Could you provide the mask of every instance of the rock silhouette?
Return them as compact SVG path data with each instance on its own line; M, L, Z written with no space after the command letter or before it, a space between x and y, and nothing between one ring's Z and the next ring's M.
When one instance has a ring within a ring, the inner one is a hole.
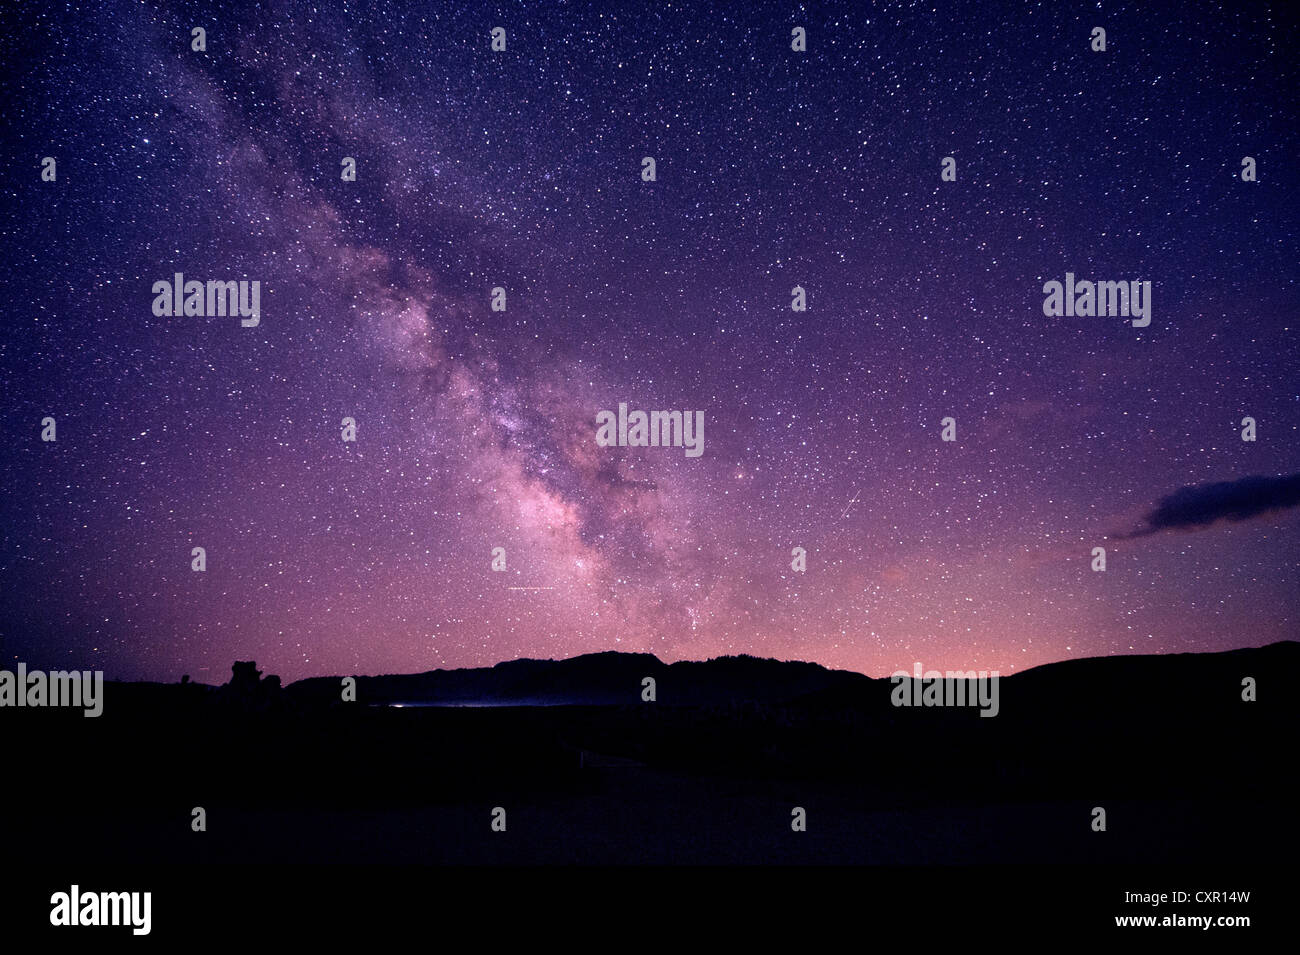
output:
M221 704L249 712L262 712L274 707L280 702L282 689L280 678L274 675L263 679L262 673L257 669L255 661L237 661L232 666L231 680L220 688L218 700Z

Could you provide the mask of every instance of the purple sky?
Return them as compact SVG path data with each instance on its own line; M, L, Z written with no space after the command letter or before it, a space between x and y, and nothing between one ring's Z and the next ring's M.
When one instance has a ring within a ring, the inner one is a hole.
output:
M1300 602L1293 475L1299 472L1295 31L1248 3L1210 14L1167 3L1062 13L1004 2L942 15L917 5L712 8L631 4L503 5L489 14L431 3L382 14L320 4L85 7L25 13L4 81L6 333L0 343L5 439L0 615L2 661L104 670L112 678L225 680L236 658L291 679L320 674L402 672L612 649L651 651L668 660L736 653L804 659L881 676L913 665L1014 670L1076 656L1221 650L1296 637ZM596 413L619 406L704 412L704 450L597 447ZM1076 279L1152 282L1152 324L1139 330L1120 317L1045 317L1043 284ZM180 271L189 279L260 280L262 319L153 315L151 286ZM790 50L791 28L808 28L808 52ZM956 157L957 182L940 182L942 157ZM1242 156L1258 161L1258 182L1240 180ZM1088 48L1095 25L1108 29L1106 53ZM207 549L207 571L190 571L191 547ZM207 52L189 49L194 25L207 28ZM57 158L57 181L40 181L43 156ZM1090 570L1093 547L1107 547L1107 571ZM57 419L57 442L39 440L46 415ZM957 442L939 440L945 416L957 420ZM507 28L507 51L490 50L495 25ZM356 182L340 179L342 157L357 159ZM808 311L791 310L793 286L807 290ZM356 443L340 440L344 416L357 420ZM507 571L491 571L492 548L505 547ZM791 570L793 547L807 549L807 571ZM489 307L495 286L507 289L506 312ZM641 180L644 156L656 158L657 181ZM1240 440L1248 414L1259 440Z

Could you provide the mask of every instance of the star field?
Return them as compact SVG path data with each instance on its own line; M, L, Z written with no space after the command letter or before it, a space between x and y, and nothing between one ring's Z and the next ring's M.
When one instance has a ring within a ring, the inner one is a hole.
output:
M924 666L1014 670L1075 656L1220 650L1298 636L1296 509L1127 537L1160 502L1183 487L1300 472L1297 303L1296 53L1294 24L1266 5L875 4L126 4L24 8L4 54L7 333L0 343L5 448L0 574L0 652L35 666L94 666L117 678L222 680L238 658L293 679L317 674L404 672L614 649L652 652L667 660L736 653L809 660L877 675ZM595 413L622 402L639 409L703 409L705 452L596 446ZM260 280L262 322L151 313L151 284L179 272L196 279ZM1065 276L1152 282L1152 321L1043 315L1043 284ZM808 29L808 52L791 51L792 27ZM1260 422L1257 442L1240 440L1244 415ZM957 442L940 441L940 419L956 418ZM57 442L39 440L44 416L58 420ZM1258 182L1239 178L1243 156L1258 161ZM1088 48L1093 26L1106 27L1107 51ZM44 156L58 159L57 181L40 180ZM207 571L191 572L193 546L207 549ZM356 419L357 442L340 440L340 420ZM807 290L808 311L791 310L792 287ZM807 549L807 571L791 570L791 548ZM1095 546L1107 547L1106 572L1089 568ZM945 156L956 158L957 181L940 181ZM506 28L507 50L491 50L492 27ZM356 182L339 177L343 157L356 158ZM507 571L490 570L494 547L506 548ZM642 181L642 157L656 158L657 180ZM207 51L190 49L194 26L206 29ZM506 289L506 311L490 309L492 288Z

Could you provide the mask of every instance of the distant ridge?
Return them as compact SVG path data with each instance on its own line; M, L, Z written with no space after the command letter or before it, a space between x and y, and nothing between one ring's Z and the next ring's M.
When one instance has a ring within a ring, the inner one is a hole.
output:
M489 667L429 671L424 673L357 677L358 701L371 704L612 705L640 703L643 678L654 678L658 703L673 705L706 705L736 703L768 704L814 700L828 703L878 697L891 681L802 661L785 661L741 655L666 664L652 654L603 651L560 660L518 659ZM1263 647L1214 652L1155 655L1123 655L1059 661L1003 677L1025 696L1086 696L1095 703L1098 692L1151 682L1216 680L1221 684L1224 665L1253 667L1258 680L1275 667L1300 667L1300 641L1283 641ZM286 688L286 695L301 702L338 701L342 677L316 677L295 682Z
M521 659L499 663L491 667L431 671L418 674L357 677L358 701L378 704L403 703L561 705L601 705L640 703L644 677L655 679L658 703L696 705L732 701L779 703L830 689L869 685L872 679L858 673L830 670L816 663L772 660L743 655L665 664L652 654L605 651L559 660ZM338 699L341 677L306 678L286 688L291 698L315 699L322 694Z

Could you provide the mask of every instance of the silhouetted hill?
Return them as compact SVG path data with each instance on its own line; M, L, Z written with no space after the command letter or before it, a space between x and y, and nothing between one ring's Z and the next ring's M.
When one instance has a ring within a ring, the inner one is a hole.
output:
M798 704L817 707L849 707L889 713L893 681L798 661L781 661L744 655L665 664L652 654L608 651L559 660L519 659L489 667L431 671L416 674L357 677L358 702L365 704L621 705L641 703L643 678L655 679L657 702L665 705ZM1300 642L1286 641L1267 646L1214 653L1130 655L1062 661L1001 677L1002 715L1009 715L1006 705L1041 716L1046 712L1117 707L1128 713L1149 709L1181 709L1184 702L1203 707L1219 702L1240 703L1241 678L1266 676L1282 668L1300 669ZM342 676L301 679L285 688L286 697L298 704L324 704L340 701Z
M1263 679L1287 672L1300 676L1300 641L1281 641L1267 646L1218 652L1157 655L1124 655L1053 662L1010 675L1001 675L1001 716L1030 713L1036 719L1048 714L1110 711L1128 714L1151 709L1213 708L1241 702L1242 679L1251 675L1257 682L1271 682L1270 699L1260 696L1259 702L1300 707L1300 694L1293 693L1283 681ZM811 693L799 702L823 707L856 706L878 709L882 701L892 710L887 698L894 685L889 678L860 682L847 681Z
M644 677L656 680L657 702L673 705L706 705L732 703L779 703L831 688L863 687L872 681L861 674L831 670L814 663L780 661L743 655L666 664L651 654L607 651L582 655L563 660L517 659L486 668L431 671L412 675L361 676L357 678L358 702L382 705L396 703L416 704L621 705L641 702ZM293 683L285 690L292 700L306 702L337 701L341 696L341 677L310 678Z

